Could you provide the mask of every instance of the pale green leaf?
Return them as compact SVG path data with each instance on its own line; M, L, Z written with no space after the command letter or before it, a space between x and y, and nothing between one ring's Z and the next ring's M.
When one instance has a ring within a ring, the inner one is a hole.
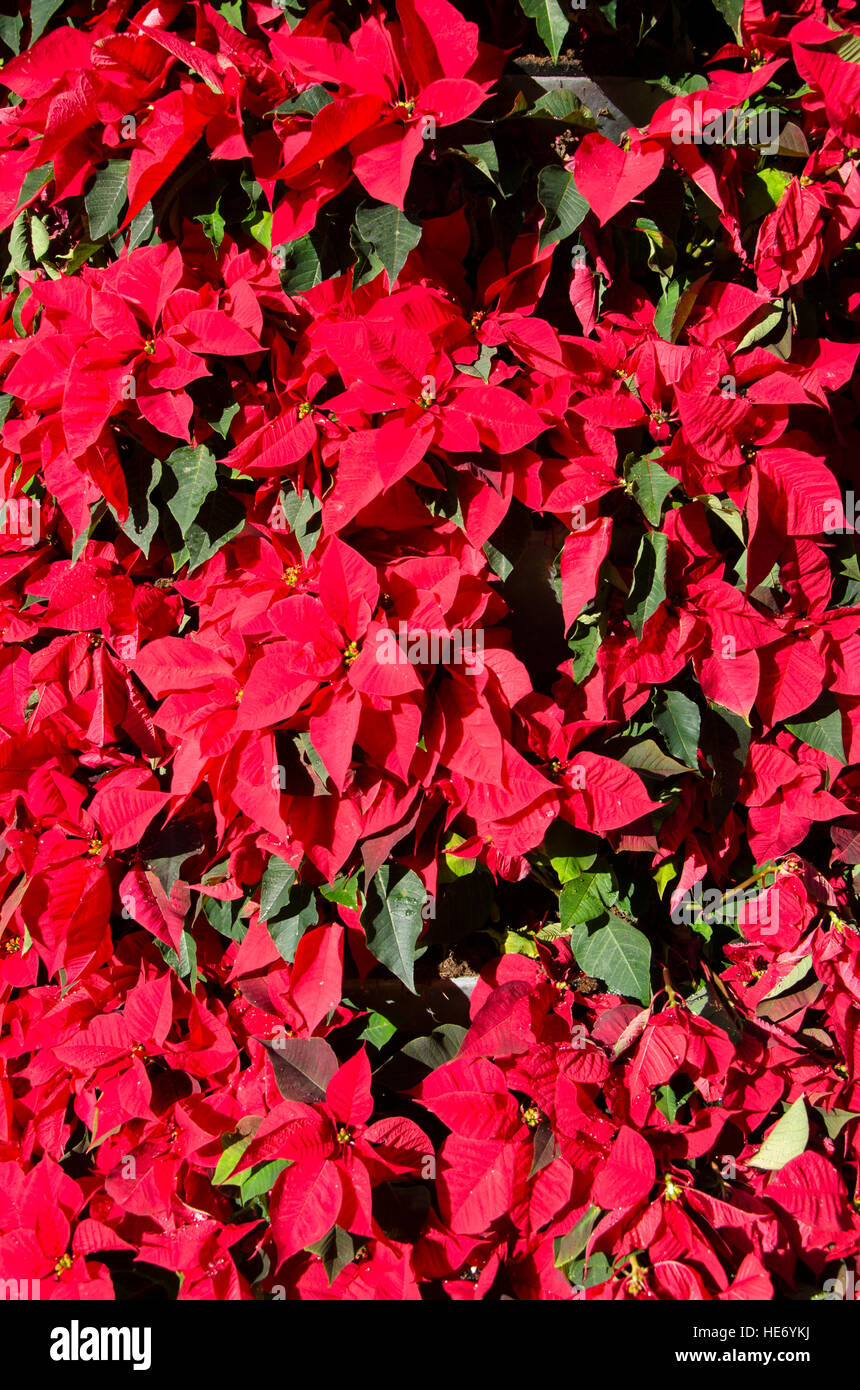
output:
M662 532L648 532L642 539L634 568L633 580L627 603L627 615L637 637L641 638L644 625L655 612L666 597L665 580L668 538Z
M652 526L660 527L663 503L671 491L678 486L678 481L661 466L655 455L652 454L632 462L625 470L627 482L631 485L634 497Z
M609 882L610 875L586 872L568 881L563 888L560 896L559 909L561 924L566 929L597 918L606 912L606 904L601 894L601 881Z
M96 242L117 230L121 211L126 201L130 159L114 159L96 173L95 180L85 197L85 203L89 224L90 238Z
M417 246L421 237L421 226L410 221L402 211L393 205L386 205L376 207L359 209L355 220L359 235L375 252L388 274L389 287L393 288L411 250Z
M557 60L569 28L569 21L557 0L520 0L521 9L530 18L534 19L538 32L553 60Z
M164 464L176 486L167 498L167 504L178 524L184 539L209 494L216 489L216 459L206 446L182 446L172 452Z
M548 166L540 171L538 186L538 198L546 213L540 237L541 250L567 237L581 224L589 210L589 205L576 189L573 174L563 168Z
M384 864L373 879L368 899L365 922L368 950L415 994L414 963L417 958L416 946L424 924L422 910L427 896L421 879L411 870L406 871L394 885L390 887L390 868Z
M695 702L679 691L665 690L662 694L659 708L654 719L655 725L663 736L670 754L681 761L689 768L698 769L697 752L700 740L701 718L700 712Z
M842 732L842 717L838 706L825 713L814 706L803 714L786 722L786 729L805 744L828 754L843 764L847 761ZM823 701L818 703L823 706Z
M279 912L288 903L290 891L296 877L296 869L277 855L271 855L263 874L260 893L259 921L264 922Z
M65 0L31 0L30 9L30 47L41 36L50 20L63 4Z
M779 1170L805 1151L809 1136L809 1121L804 1097L800 1096L788 1109L770 1131L760 1149L748 1162L750 1166L771 1171Z
M604 981L611 992L634 998L646 1004L651 998L650 972L651 946L644 934L620 918L611 915L609 924L599 928L586 938L584 929L572 945L576 960L581 969L589 975Z
M641 773L655 777L665 778L683 773L688 770L684 763L666 755L653 739L646 738L629 747L618 759L621 763Z
M806 955L792 967L790 971L765 995L759 1001L759 1005L765 1001L786 993L803 979L807 973L812 963L812 955Z

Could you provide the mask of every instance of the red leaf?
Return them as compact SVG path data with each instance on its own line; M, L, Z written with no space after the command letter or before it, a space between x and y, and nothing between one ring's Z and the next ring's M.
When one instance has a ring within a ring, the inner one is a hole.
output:
M529 1009L530 985L523 981L510 981L497 988L475 1016L460 1053L460 1058L490 1056L500 1058L517 1055L526 1051L534 1040Z
M296 1163L281 1174L273 1191L271 1207L271 1228L280 1262L322 1238L336 1224L342 1201L342 1188L339 1173L334 1163L323 1160L319 1163Z
M605 1165L599 1170L592 1191L593 1200L601 1207L608 1210L633 1208L648 1196L655 1181L656 1173L654 1156L651 1147L639 1133L624 1125L616 1136Z
M585 604L596 595L600 565L608 553L612 531L612 519L608 517L598 517L587 525L574 530L565 538L561 561L562 602L565 630L569 631Z
M494 1221L509 1210L513 1200L517 1162L517 1146L509 1143L477 1140L452 1135L443 1146L438 1175L438 1187L440 1207L443 1218L453 1231L481 1233Z
M342 992L343 928L335 923L314 928L303 935L299 943L290 980L290 997L305 1018L309 1033L313 1033L316 1027L339 1002Z
M363 1047L340 1067L329 1082L326 1092L326 1105L339 1122L350 1126L365 1124L372 1113L374 1104L370 1086L371 1080L370 1066L365 1047Z
M646 142L637 150L623 151L603 135L593 132L586 135L577 149L574 161L574 174L577 189L603 225L652 184L662 170L665 155L662 149L655 141Z

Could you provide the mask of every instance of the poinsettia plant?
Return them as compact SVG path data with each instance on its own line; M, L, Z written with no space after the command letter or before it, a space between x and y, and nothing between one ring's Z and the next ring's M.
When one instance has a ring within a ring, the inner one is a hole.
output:
M860 1252L860 571L856 544L860 323L860 30L851 4L721 2L689 16L657 3L545 4L218 0L31 1L0 25L0 640L0 1279L38 1280L41 1299L689 1301L813 1299L847 1286ZM609 54L629 90L597 105Z

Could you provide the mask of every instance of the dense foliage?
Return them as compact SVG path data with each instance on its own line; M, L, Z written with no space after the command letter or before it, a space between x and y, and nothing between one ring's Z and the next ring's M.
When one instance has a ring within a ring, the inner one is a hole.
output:
M40 1279L42 1299L767 1299L823 1297L860 1253L860 930L860 576L854 530L860 333L860 28L848 3L716 0L687 17L676 3L403 0L272 5L252 0L32 0L0 23L6 103L0 118L0 637L0 1279ZM585 74L620 73L605 106L583 104Z

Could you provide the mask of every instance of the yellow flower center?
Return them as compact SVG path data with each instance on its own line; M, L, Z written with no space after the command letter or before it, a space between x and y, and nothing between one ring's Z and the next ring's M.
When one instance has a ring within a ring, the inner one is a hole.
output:
M632 1255L629 1262L630 1264L629 1287L631 1293L638 1294L646 1285L646 1271L639 1264L636 1256Z

